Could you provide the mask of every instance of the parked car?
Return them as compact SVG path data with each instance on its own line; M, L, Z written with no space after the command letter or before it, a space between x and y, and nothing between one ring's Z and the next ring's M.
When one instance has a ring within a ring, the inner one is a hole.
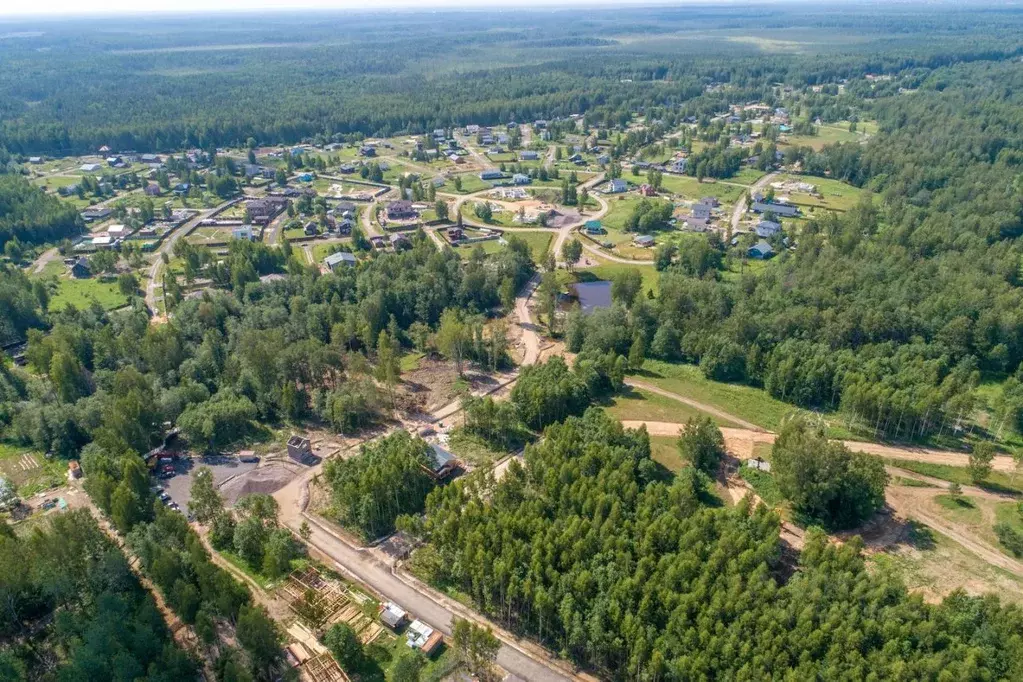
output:
M246 455L238 457L239 461L243 463L258 463L260 460L259 456L255 455Z

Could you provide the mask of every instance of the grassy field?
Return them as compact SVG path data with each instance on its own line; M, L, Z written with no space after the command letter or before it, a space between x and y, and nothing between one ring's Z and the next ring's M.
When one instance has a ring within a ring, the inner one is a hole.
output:
M334 252L334 249L341 250L345 250L339 248L342 244L332 243L316 243L311 248L315 263L319 263L330 254Z
M779 192L780 195L786 196L794 203L805 206L843 211L853 208L867 190L861 189L836 180L815 177L791 175L780 176L777 182L805 182L815 185L822 196L819 198L806 193L798 192Z
M507 231L504 238L506 240L514 236L526 242L530 249L534 262L539 263L543 261L551 244L553 233L537 232L521 232ZM481 246L485 252L489 254L498 252L507 247L498 240L490 240L474 244L456 247L463 256L467 256L477 245Z
M98 278L79 279L61 278L57 284L57 289L52 294L49 306L50 311L58 311L72 304L79 309L89 308L93 300L97 301L106 311L121 307L127 303L127 299L119 290L116 281L104 281Z
M653 266L631 265L607 261L602 261L600 265L579 269L575 272L577 280L582 281L589 279L613 280L616 275L627 270L638 270L641 274L643 285L642 293L653 292L655 296L659 291L659 274ZM587 257L593 260L597 260L592 253L586 253Z
M916 473L963 485L975 485L972 480L966 468L942 464L919 462L897 459L887 459L887 464ZM1004 472L992 471L979 486L998 492L1005 492L1015 494L1023 494L1023 477L1018 476L1014 477Z
M620 421L632 420L641 421L657 421L673 423L683 423L690 419L709 416L702 411L675 400L640 389L628 387L609 399L605 405L605 409L611 416ZM732 422L714 417L715 424L722 426L736 426Z
M722 182L699 182L695 177L672 175L665 174L662 179L662 188L666 191L680 195L690 200L698 200L704 197L715 197L723 204L732 204L745 194L746 188L735 184L726 184ZM740 182L738 179L733 182Z
M767 173L760 170L746 167L740 170L739 173L728 179L728 181L745 185L752 185Z
M229 226L212 226L208 227L199 227L192 231L186 238L189 243L200 245L204 245L218 243L227 243L233 236L233 227Z
M848 122L844 123L828 124L817 126L817 135L787 135L787 141L780 146L788 145L793 146L810 146L817 151L827 145L843 142L850 142L865 139L866 135L859 132L864 124L858 122L857 127L858 132L850 132Z
M687 465L680 456L677 447L677 439L669 436L650 436L651 458L673 473L676 473Z
M445 183L437 191L458 194L466 194L485 189L490 189L493 185L480 179L478 173L466 173L455 176L461 178L462 187L461 190L456 190L452 179L447 179Z
M460 459L478 467L488 467L509 453L494 450L481 440L466 434L460 429L456 429L451 434L448 444L448 449Z
M669 363L648 359L641 371L635 374L637 378L664 389L715 407L769 430L777 431L784 417L798 409L793 406L770 397L764 390L742 385L717 382L705 378L699 368L694 365ZM839 424L833 424L829 430L830 436L846 438L852 435Z
M601 220L602 226L609 230L616 230L623 233L627 221L635 207L640 203L643 197L633 194L625 194L606 198L610 209L608 212Z

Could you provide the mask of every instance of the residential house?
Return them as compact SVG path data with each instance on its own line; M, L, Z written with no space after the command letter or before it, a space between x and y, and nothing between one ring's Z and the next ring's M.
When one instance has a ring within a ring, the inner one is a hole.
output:
M576 153L566 159L569 161L575 163L581 161L583 161L583 158L581 154L577 153Z
M309 439L299 435L292 435L287 442L287 449L288 455L292 460L303 464L313 457L311 443Z
M128 235L130 231L128 227L122 224L115 224L108 226L107 231L108 235L115 239L123 239Z
M396 251L404 250L411 247L411 242L406 234L397 233L389 235L389 241L392 248Z
M666 168L671 172L678 174L684 174L688 164L688 158L681 158L671 161Z
M605 165L610 162L610 157L606 154L601 154L596 158L598 164Z
M652 197L657 196L657 193L653 186L646 184L642 184L639 190L641 195L648 197Z
M796 205L777 203L771 202L755 201L752 205L751 209L756 213L764 213L771 212L778 216L787 217L796 217L799 213L799 209Z
M708 220L712 214L712 207L707 204L701 202L693 205L691 212L692 217L697 219Z
M310 221L305 224L303 232L305 236L316 236L318 233L318 227L314 221Z
M329 255L324 259L324 263L328 269L328 270L333 271L339 267L354 267L357 263L357 259L352 253L346 252L339 252Z
M519 157L522 161L538 160L539 156L537 152L532 150L525 150L520 152Z
M709 219L703 218L699 218L692 216L687 216L684 220L685 227L689 230L695 232L705 232L709 226Z
M765 238L771 237L779 233L782 228L781 224L775 221L762 220L755 226L755 231L758 237Z
M114 246L113 238L108 234L98 234L91 239L91 245L97 249L108 249Z
M387 219L396 221L416 219L420 216L413 206L412 202L408 200L398 200L387 203L386 212Z
M102 166L97 163L87 163L80 166L80 171L89 173L94 172L101 170Z
M626 192L628 188L627 182L624 179L616 178L610 181L607 187L607 192L613 194Z
M157 183L147 183L144 189L144 193L148 196L153 197L157 197L161 196L162 191L160 187Z
M445 478L453 472L458 467L458 461L453 454L438 444L431 442L428 454L428 461L425 467L428 473L435 479L439 480Z
M491 180L500 179L503 177L503 173L499 170L495 169L489 169L482 171L479 175L480 180Z
M384 248L386 242L383 236L378 235L370 237L370 242L374 248Z
M750 258L761 260L765 260L773 256L774 252L773 248L765 241L762 240L748 249L747 254Z
M90 267L88 261L85 257L76 258L70 268L70 273L73 278L80 279L88 278L91 274Z
M538 129L545 129L549 123L547 121L542 119L537 119L539 120L534 121L534 127Z
M112 214L112 209L105 207L93 207L85 209L81 212L82 218L87 222L102 220L106 218Z
M418 649L424 653L427 657L431 656L438 648L444 639L441 633L435 630L421 621L415 620L408 625L406 632L406 640L409 647L413 649Z
M531 179L528 175L517 173L512 176L513 184L518 185L526 185L531 183Z
M637 246L645 248L652 247L655 243L654 237L650 235L638 235L633 238L633 244Z
M33 157L29 157L29 163L34 164L42 164L43 162L43 158L38 156L31 156Z
M246 210L253 224L265 225L272 221L275 217L286 209L288 205L288 200L283 197L272 196L259 199L254 199L246 202Z
M446 233L448 240L452 242L456 242L461 241L464 237L464 233L462 228L456 227L451 227L447 229Z
M343 164L339 167L339 172L343 174L353 174L357 168L353 164L347 163Z
M361 156L369 158L376 156L376 150L373 146L364 145L360 147L358 154Z
M599 220L587 220L584 226L584 230L587 235L601 235L606 234L606 231Z
M250 223L245 225L237 226L232 229L232 237L236 239L252 241L254 237L253 227Z

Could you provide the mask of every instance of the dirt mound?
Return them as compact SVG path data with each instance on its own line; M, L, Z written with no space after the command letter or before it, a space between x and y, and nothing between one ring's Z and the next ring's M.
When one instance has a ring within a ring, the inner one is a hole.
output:
M241 496L255 493L272 494L279 490L299 474L297 467L292 466L281 463L276 463L257 468L229 479L220 486L220 491L224 498L227 505L233 506Z

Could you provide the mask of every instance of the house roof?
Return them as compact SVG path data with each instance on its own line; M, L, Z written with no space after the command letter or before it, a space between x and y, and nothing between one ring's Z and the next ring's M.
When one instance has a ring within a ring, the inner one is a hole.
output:
M407 616L407 612L397 605L391 602L387 602L381 606L380 619L391 628L396 628L402 623Z
M330 267L343 263L350 264L355 264L357 261L356 257L351 253L347 252L338 252L329 255L324 259L324 263Z
M447 468L451 466L455 463L456 459L454 455L436 443L430 443L430 459L429 468L435 473L443 472Z

